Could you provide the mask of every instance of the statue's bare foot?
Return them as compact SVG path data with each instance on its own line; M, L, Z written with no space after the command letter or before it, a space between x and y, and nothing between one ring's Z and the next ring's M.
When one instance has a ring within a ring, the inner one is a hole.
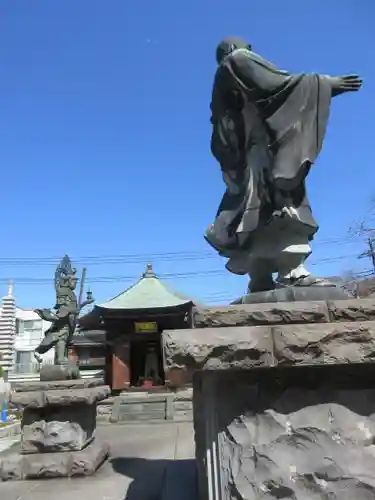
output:
M304 287L315 286L334 287L335 285L327 280L323 278L319 278L314 276L310 274L311 275L303 276L296 278L285 279L277 282L279 287L295 286Z
M336 286L334 284L323 278L319 278L315 276L311 275L308 275L310 276L300 278L295 285L296 286L317 286L332 287Z

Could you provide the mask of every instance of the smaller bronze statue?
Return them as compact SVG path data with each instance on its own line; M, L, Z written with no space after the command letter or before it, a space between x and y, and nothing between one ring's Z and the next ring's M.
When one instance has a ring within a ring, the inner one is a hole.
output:
M77 324L77 318L82 308L94 302L91 292L87 292L87 297L85 301L81 301L83 293L85 269L82 274L80 296L78 301L75 292L77 282L76 269L72 267L70 258L66 255L56 269L54 282L55 284L56 296L55 313L50 309L34 309L41 319L52 323L49 329L45 332L45 336L34 352L35 357L40 364L42 360L42 355L55 347L55 365L65 365L69 363L68 356L68 349Z

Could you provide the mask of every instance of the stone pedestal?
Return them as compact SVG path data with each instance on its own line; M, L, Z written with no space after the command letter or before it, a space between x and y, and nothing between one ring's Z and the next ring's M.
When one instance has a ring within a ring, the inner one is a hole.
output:
M272 303L302 301L317 301L340 300L344 300L352 298L345 292L337 286L292 286L279 288L272 290L261 292L248 293L235 302L239 304Z
M375 299L351 300L309 303L252 304L199 310L194 311L196 329L163 332L166 366L194 374L194 419L200 500L257 500L262 498L325 499L375 499L375 392L373 381L375 377Z
M108 444L95 442L96 414L96 403L108 397L110 390L108 386L103 386L101 380L65 380L63 381L36 382L17 384L10 400L14 404L24 407L22 422L21 442L19 450L15 454L0 458L0 478L4 481L14 479L18 480L60 477L68 477L93 474L108 456L109 452Z

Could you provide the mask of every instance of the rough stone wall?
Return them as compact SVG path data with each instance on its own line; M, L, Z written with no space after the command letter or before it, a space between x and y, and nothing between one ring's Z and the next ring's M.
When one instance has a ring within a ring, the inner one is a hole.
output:
M374 450L375 428L375 390L371 386L369 376L375 374L375 369L363 375L356 388L350 380L355 376L355 372L347 373L347 380L340 374L334 375L335 367L328 367L305 387L290 370L276 381L271 377L264 379L262 375L257 379L239 373L228 376L218 375L215 384L214 411L217 415L215 433L218 437L218 455L214 467L219 475L217 487L222 490L224 500L256 500L261 498L322 499L375 499L375 455ZM203 483L207 482L207 464L202 467L203 448L210 449L211 443L204 434L203 422L196 419L195 423L199 469ZM214 495L216 481L212 478L212 497L203 492L202 498L219 498ZM209 395L199 390L201 404ZM309 378L306 370L301 376ZM331 384L326 383L327 377L331 379ZM206 412L200 411L200 418Z
M193 406L200 500L243 500L281 498L300 500L331 499L375 499L375 390L372 382L375 377L375 299L355 299L342 301L240 305L223 308L195 309L195 329L163 332L163 339L166 367L181 370L194 375Z
M191 372L203 370L216 371L235 369L243 370L284 365L318 365L330 363L354 363L375 361L375 301L371 299L355 299L346 301L264 304L253 304L201 310L195 312L199 316L193 329L165 331L163 335L163 343L166 367ZM197 324L205 325L198 329Z
M194 328L213 328L242 326L321 323L357 321L368 321L375 320L375 298L358 299L306 302L296 302L249 304L207 308L194 308L193 313Z

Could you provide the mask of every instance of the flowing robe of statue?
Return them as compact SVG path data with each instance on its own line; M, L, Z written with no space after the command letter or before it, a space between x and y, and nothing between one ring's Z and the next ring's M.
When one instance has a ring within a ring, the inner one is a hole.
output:
M280 281L291 278L296 269L302 268L304 277L309 274L304 267L304 262L311 252L309 243L318 229L306 194L305 180L321 149L328 119L332 93L332 77L310 74L293 75L276 67L247 48L234 48L220 63L215 76L211 106L213 132L211 140L211 151L220 164L227 188L218 210L215 221L208 229L205 236L207 241L223 256L228 258L227 267L231 272L238 274L249 273L254 282L259 276L260 289L271 288L272 274L278 272Z
M38 315L44 320L52 323L51 327L45 332L45 336L35 350L36 355L43 355L55 346L55 364L59 364L68 360L68 347L75 330L77 317L80 309L78 305L76 296L74 292L75 283L64 287L60 287L57 297L56 306L56 312L54 313L47 309L37 310Z

